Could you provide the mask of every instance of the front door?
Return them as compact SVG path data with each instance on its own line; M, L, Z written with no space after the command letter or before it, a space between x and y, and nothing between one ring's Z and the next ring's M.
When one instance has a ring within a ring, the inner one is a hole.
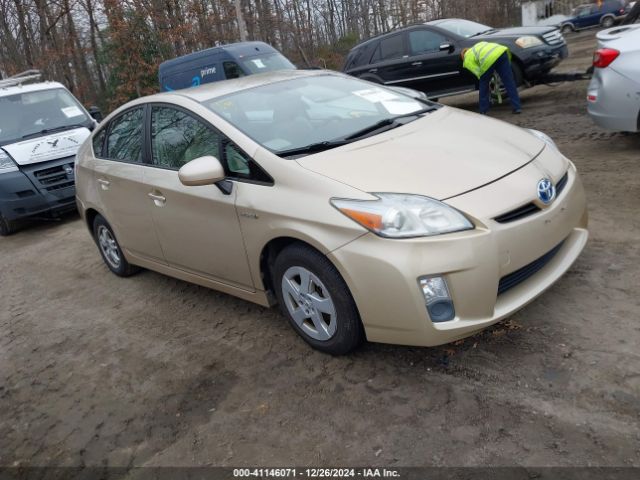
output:
M468 82L468 77L462 74L463 67L460 52L453 43L440 33L424 28L408 31L408 42L410 54L410 64L414 67L410 77L411 82L404 85L430 93L454 91L474 87L474 82Z
M194 186L183 186L178 177L178 169L192 160L202 156L209 155L222 158L222 135L204 122L179 108L163 105L151 106L151 153L152 165L145 168L146 202L151 207L154 224L167 263L171 266L229 284L252 289L253 285L235 206L236 189L234 184L230 194L223 193L216 185Z

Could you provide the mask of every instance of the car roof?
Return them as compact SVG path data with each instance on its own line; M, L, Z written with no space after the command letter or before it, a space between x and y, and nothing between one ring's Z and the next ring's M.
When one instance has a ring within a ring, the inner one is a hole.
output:
M165 92L145 97L145 101L162 101L163 98L172 95L178 95L190 98L198 102L203 102L237 92L253 88L299 78L305 78L317 76L328 75L346 77L345 75L340 73L326 70L280 70L266 73L249 75L239 78L204 84L197 87L178 90L170 92Z
M61 83L47 81L45 82L31 83L19 85L15 85L3 87L0 87L0 97L18 94L59 88L66 89Z

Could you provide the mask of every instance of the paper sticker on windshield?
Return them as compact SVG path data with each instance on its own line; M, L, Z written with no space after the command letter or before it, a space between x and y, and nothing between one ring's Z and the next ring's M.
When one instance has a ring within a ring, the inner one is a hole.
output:
M416 103L412 102L400 101L402 102L394 101L381 101L383 107L391 114L398 115L415 112L420 109Z
M261 59L253 59L251 60L256 66L258 69L266 68L266 66L262 61Z
M69 106L71 107L61 108L61 110L66 117L69 118L78 117L83 115L82 111L76 106Z
M372 103L375 103L387 101L397 100L402 98L389 91L387 91L377 88L372 88L370 89L360 90L352 92L356 95Z

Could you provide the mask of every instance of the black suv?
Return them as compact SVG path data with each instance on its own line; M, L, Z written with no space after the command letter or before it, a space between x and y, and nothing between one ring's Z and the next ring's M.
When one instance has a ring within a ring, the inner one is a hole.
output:
M348 54L343 71L354 76L381 84L408 87L425 92L432 98L473 91L477 88L477 78L462 67L461 50L481 41L497 42L510 48L513 60L512 64L516 81L520 85L526 82L533 82L547 73L569 54L566 43L557 27L522 27L499 29L462 19L441 19L391 32L368 40L354 47Z

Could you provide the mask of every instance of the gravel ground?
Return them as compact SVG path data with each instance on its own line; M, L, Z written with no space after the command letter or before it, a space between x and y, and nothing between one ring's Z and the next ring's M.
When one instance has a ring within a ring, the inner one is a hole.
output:
M106 465L110 466L239 465L361 465L422 466L427 465L640 466L640 220L640 135L608 133L592 124L585 111L586 81L532 88L523 93L524 114L512 117L508 106L496 108L490 115L547 132L577 165L587 189L591 219L591 240L576 264L551 290L513 317L472 338L439 348L413 348L368 344L350 356L334 358L313 351L299 339L278 312L148 271L126 280L109 274L81 221L74 215L59 223L39 224L0 241L0 465ZM587 68L595 43L593 32L570 36L571 57L561 65L566 70ZM475 110L476 95L448 99L447 103Z

